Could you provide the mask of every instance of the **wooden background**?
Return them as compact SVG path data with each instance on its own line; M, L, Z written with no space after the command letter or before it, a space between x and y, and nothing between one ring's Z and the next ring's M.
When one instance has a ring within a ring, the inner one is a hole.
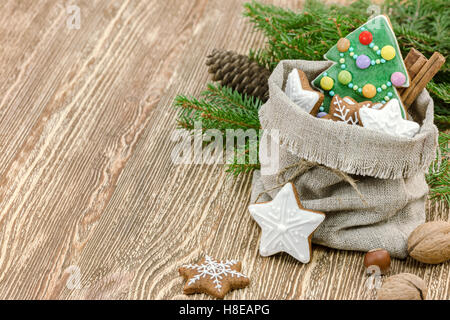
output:
M366 288L362 253L341 251L315 246L311 264L303 265L284 254L262 259L258 254L260 230L248 213L251 177L228 178L221 166L193 165L173 165L170 156L174 146L170 137L176 125L172 100L177 93L198 94L209 78L203 59L213 48L228 48L247 54L248 49L263 46L264 39L241 16L242 9L240 0L144 1L61 1L16 0L0 2L0 274L0 299L204 299L205 295L183 296L182 290L183 281L176 271L181 264L197 260L205 253L221 258L236 258L243 261L244 271L253 281L248 288L235 291L226 298L269 299L372 299L375 292ZM425 279L429 286L431 299L449 299L450 263L430 267L408 259L393 261L393 273L411 272ZM81 8L81 29L75 30L67 28L66 4L75 3ZM449 220L449 209L441 205L428 206L428 218ZM302 5L299 1L278 1L274 4L294 7Z

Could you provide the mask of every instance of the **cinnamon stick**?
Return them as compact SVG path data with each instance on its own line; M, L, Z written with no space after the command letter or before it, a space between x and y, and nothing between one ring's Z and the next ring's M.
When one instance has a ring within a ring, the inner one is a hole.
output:
M427 61L426 57L420 52L416 49L412 48L404 60L405 66L408 72L410 80L412 80L417 74L423 66ZM407 88L400 88L397 90L400 95L401 96L406 89Z
M415 58L412 57L410 61L414 61L408 70L411 74L415 74L410 82L410 86L404 89L400 94L403 102L405 106L409 107L414 101L427 84L434 76L439 70L445 62L445 58L438 52L434 52L430 59L423 63L423 59L414 52ZM406 58L405 61L406 64Z

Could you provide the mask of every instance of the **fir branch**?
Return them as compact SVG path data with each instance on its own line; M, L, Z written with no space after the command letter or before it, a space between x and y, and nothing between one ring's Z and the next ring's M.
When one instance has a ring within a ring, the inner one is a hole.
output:
M437 153L436 160L432 163L426 176L426 180L430 188L429 199L437 201L444 201L448 204L450 204L450 171L449 148L450 134L445 133L441 132L439 136L439 152Z
M179 95L175 98L174 105L179 111L177 121L179 127L188 130L194 130L196 121L201 121L203 133L210 129L221 130L224 135L224 143L227 138L227 129L242 130L252 129L256 130L256 146L248 139L241 145L236 145L236 150L233 159L227 160L232 162L227 167L226 171L236 176L242 173L248 173L259 168L258 157L255 162L250 157L249 152L252 148L258 152L259 134L260 125L259 121L258 112L262 102L257 98L245 95L242 95L238 92L229 88L214 84L208 84L207 89L201 93L201 98L187 97L183 95ZM240 139L236 139L238 143Z
M203 130L212 129L217 129L224 132L227 129L253 129L258 130L260 127L258 116L258 110L261 105L261 101L252 97L242 96L237 92L228 88L213 84L209 84L208 89L201 94L201 99L179 95L175 99L174 106L179 109L178 118L178 123L181 128L193 129L195 121L201 121Z
M256 143L250 141L246 141L244 145L238 146L234 157L232 163L228 164L227 167L226 172L231 174L236 177L241 174L246 174L251 172L256 169L260 169L259 157L256 157L256 163L250 159L249 155L249 151L253 148L257 153L259 150L259 141L260 137L258 132Z
M450 104L450 83L436 83L432 80L427 84L427 88L430 93L435 97L441 100L446 104ZM448 105L445 109L446 111L445 115L446 114L450 115L450 109Z
M450 116L443 116L435 114L434 118L434 122L439 129L439 130L444 131L445 131L450 129Z
M242 174L248 174L254 171L255 170L259 170L260 168L260 164L240 164L235 163L227 165L227 167L226 172L236 177Z
M210 102L215 103L222 105L226 105L230 107L238 109L242 109L248 111L250 116L253 117L258 111L262 103L260 100L252 96L242 95L237 91L227 87L218 85L208 84L206 89L202 94L203 96L208 98Z

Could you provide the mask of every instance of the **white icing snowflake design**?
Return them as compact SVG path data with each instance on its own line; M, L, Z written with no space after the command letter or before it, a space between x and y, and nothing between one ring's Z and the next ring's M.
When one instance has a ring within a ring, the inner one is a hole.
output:
M222 288L221 280L226 276L230 275L238 278L242 277L247 278L246 276L239 272L230 268L235 265L239 262L235 260L228 260L219 262L215 260L209 256L205 256L205 262L199 265L197 264L188 264L182 267L190 269L195 269L199 273L189 279L188 285L190 285L201 279L203 277L208 277L212 280L218 292L220 292Z
M334 110L336 111L333 115L337 117L342 121L348 124L352 124L353 125L358 124L358 119L355 113L355 119L351 116L347 118L349 111L343 103L342 99L337 98L336 100L335 98L334 104L338 107Z

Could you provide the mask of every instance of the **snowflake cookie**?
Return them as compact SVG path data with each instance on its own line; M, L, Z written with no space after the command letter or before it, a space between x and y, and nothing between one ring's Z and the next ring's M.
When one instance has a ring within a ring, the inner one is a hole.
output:
M263 257L275 254L279 252L286 252L302 263L309 263L311 255L311 242L312 234L325 218L325 214L321 212L306 209L301 205L297 191L292 183L287 183L278 193L274 199L269 202L253 204L249 206L249 210L252 216L262 229L262 234L260 244L260 253Z
M223 299L230 290L243 288L249 285L250 281L248 277L241 273L241 263L235 260L218 261L206 255L198 264L187 264L182 266L179 270L180 275L184 277L187 281L184 287L184 294L205 293L211 295L217 298Z

